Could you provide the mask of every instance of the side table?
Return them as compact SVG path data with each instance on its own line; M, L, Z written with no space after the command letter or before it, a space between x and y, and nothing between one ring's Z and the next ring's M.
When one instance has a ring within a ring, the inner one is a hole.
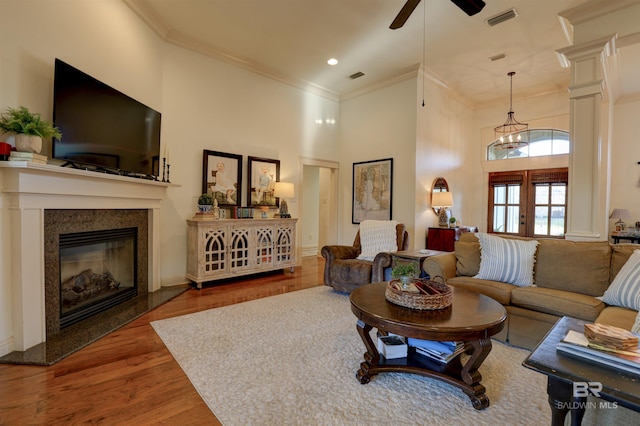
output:
M445 251L422 249L418 250L409 250L393 252L390 253L391 257L391 267L395 266L399 263L413 263L420 272L420 277L425 277L427 276L423 269L423 264L424 260L431 256L448 253Z

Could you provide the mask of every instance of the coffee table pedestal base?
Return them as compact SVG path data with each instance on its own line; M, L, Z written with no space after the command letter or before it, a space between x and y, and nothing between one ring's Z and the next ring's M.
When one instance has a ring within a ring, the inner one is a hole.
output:
M445 365L431 360L410 350L407 358L387 360L381 357L371 337L370 333L373 327L358 319L357 330L363 341L367 350L364 355L364 359L355 377L363 384L367 384L375 374L386 372L401 372L417 374L443 381L459 388L470 398L474 409L481 410L488 407L490 403L489 399L486 395L484 386L480 384L482 378L478 369L492 349L491 339L487 338L466 342L466 353L469 357L463 365L460 355Z

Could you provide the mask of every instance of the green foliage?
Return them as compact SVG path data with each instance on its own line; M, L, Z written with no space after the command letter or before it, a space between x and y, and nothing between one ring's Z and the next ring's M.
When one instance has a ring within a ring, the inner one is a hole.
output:
M53 137L60 139L62 135L59 129L50 122L42 119L39 113L32 113L25 107L21 106L17 108L8 108L0 117L0 129L5 132L10 133L32 135L39 136L44 139Z
M454 224L455 224L457 219L455 217L451 217L449 220L449 223Z
M392 269L392 278L398 278L404 276L414 276L418 272L415 264L411 263L397 263Z
M213 199L212 194L208 193L204 193L200 195L198 199L198 204L201 205L213 205Z

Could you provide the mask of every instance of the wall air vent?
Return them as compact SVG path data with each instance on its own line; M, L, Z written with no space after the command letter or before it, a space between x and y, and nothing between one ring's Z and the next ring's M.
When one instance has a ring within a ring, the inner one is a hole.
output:
M356 79L365 75L364 73L359 71L349 76L350 79Z
M492 61L495 61L503 59L507 56L506 55L505 53L501 53L488 58Z
M491 17L485 20L486 24L490 26L494 26L516 17L519 15L517 13L514 7L511 9L507 10Z

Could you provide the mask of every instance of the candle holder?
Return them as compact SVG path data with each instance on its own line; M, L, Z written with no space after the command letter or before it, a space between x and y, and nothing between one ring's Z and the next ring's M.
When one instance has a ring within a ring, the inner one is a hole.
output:
M166 182L169 183L170 183L170 164L167 164L167 178Z
M166 157L163 157L162 177L162 182L166 182L165 176L166 168Z

